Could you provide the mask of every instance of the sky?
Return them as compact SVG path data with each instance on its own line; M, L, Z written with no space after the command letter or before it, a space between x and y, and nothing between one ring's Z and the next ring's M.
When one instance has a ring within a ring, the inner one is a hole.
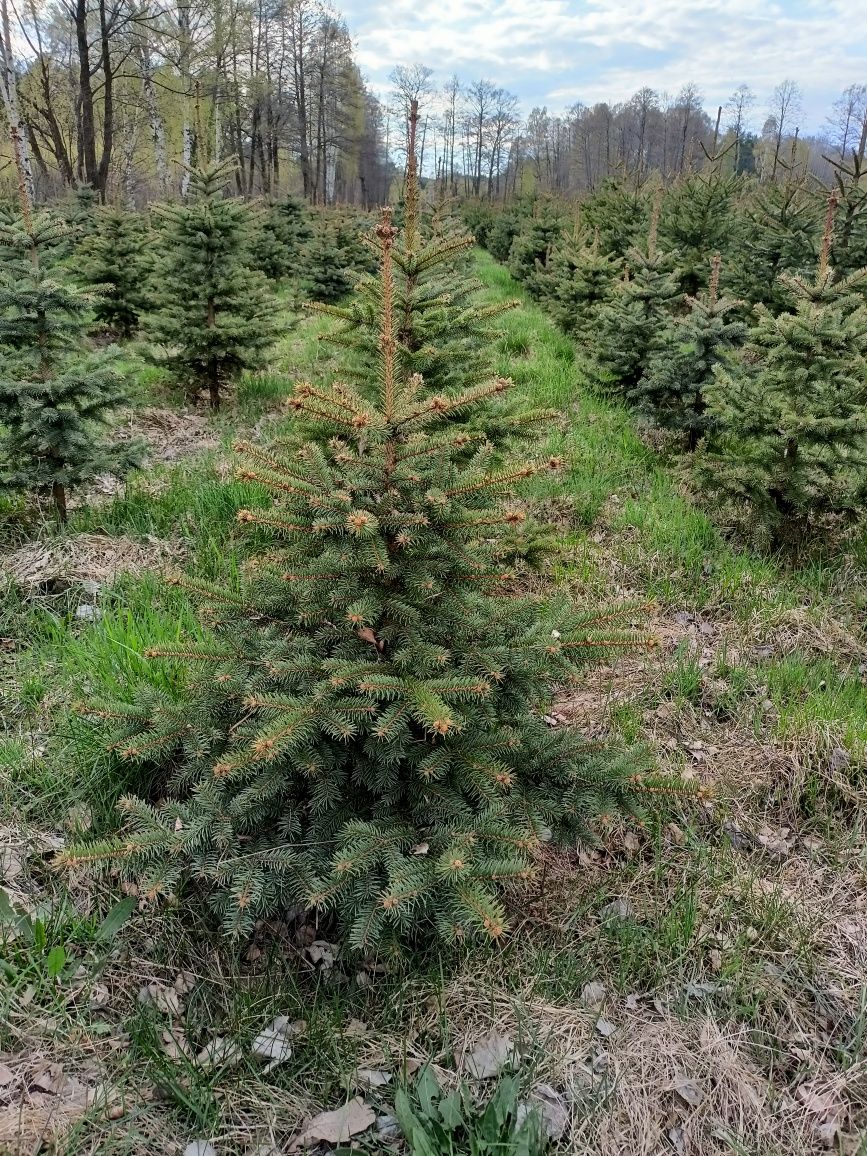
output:
M834 100L851 83L867 83L867 4L860 0L473 0L344 0L338 3L355 41L359 64L373 89L387 93L389 73L396 64L422 63L434 69L438 82L455 72L464 80L487 78L517 95L525 112L539 104L556 113L576 102L623 101L644 85L674 95L687 80L697 83L709 111L725 103L738 84L747 83L758 96L754 127L760 130L774 86L787 77L797 81L803 93L802 133L820 132Z

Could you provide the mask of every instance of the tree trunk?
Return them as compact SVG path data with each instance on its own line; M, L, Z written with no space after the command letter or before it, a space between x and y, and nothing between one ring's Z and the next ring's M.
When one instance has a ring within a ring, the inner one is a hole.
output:
M17 89L17 80L12 52L11 36L7 0L0 2L0 19L2 19L2 75L0 75L0 88L5 112L22 195L33 206L35 198L35 190L26 134L20 116Z
M147 113L153 147L159 194L161 199L167 199L169 194L169 184L165 129L159 110L148 47L143 44L140 48L140 62L142 73L142 93Z
M98 190L99 174L96 155L96 133L89 40L87 22L87 0L75 0L75 7L73 11L78 58L78 89L80 114L79 118L81 145L81 155L84 180Z
M220 407L219 372L219 367L216 358L212 356L209 358L207 375L210 406L213 411L218 411ZM208 309L207 326L210 330L216 326L216 311L214 297L208 297Z
M67 497L65 487L60 483L56 481L52 483L52 501L59 521L63 526L68 522L67 502Z
M102 128L102 150L97 171L97 188L101 201L105 202L114 138L114 94L113 83L114 79L110 52L111 48L111 29L106 17L105 0L99 0L101 66L103 74L103 84L102 95L103 105Z

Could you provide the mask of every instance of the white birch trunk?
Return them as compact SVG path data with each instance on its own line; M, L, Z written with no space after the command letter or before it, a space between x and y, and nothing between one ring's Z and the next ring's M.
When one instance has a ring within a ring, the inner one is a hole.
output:
M164 201L169 196L169 183L165 128L159 109L148 47L143 45L140 50L143 85L143 96L147 114L154 154L159 195Z
M9 126L11 143L14 151L18 175L23 214L27 217L35 202L35 190L26 133L20 117L17 92L17 79L12 52L10 26L7 0L0 0L0 20L2 20L2 48L0 48L0 87L5 112Z

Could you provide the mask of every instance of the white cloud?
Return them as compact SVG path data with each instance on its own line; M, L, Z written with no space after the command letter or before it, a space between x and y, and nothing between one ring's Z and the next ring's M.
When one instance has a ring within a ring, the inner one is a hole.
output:
M820 126L832 100L847 84L867 80L867 52L862 0L789 0L767 3L756 0L445 0L423 7L418 0L345 0L344 11L356 38L360 64L378 87L386 87L388 74L395 64L419 61L431 66L442 79L454 71L466 78L485 75L517 93L526 107L541 102L556 110L576 101L623 100L644 85L675 92L686 80L695 80L711 105L724 101L740 82L752 85L763 101L782 78L795 77L805 91L805 130Z

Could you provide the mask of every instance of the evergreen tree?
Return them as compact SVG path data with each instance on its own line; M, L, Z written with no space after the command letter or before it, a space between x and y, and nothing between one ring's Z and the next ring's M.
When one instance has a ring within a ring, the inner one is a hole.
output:
M227 162L192 172L187 200L182 204L159 205L155 211L161 226L158 239L159 248L153 284L155 311L146 318L146 332L164 351L163 359L194 396L207 387L212 409L219 408L222 388L243 370L258 367L276 335L275 304L262 275L250 268L250 207L238 200L224 198L222 192L234 162Z
M837 276L841 277L867 266L867 171L863 155L854 150L850 161L841 160L833 164L835 185L834 195L839 207L838 225L833 239L830 260Z
M659 228L661 242L667 251L677 251L682 292L693 296L706 287L710 255L718 251L725 257L737 251L737 231L738 219L734 212L733 201L739 182L735 176L723 177L713 165L706 171L682 180L672 187L664 202Z
M732 263L732 273L726 272L733 291L751 304L762 302L771 312L778 313L790 307L791 300L787 287L778 279L780 273L787 272L801 275L814 268L817 258L817 243L819 236L813 202L801 179L793 178L779 184L763 183L758 186L746 205L743 222L741 247Z
M504 262L508 260L512 245L521 228L521 219L518 213L509 209L504 209L497 214L486 235L485 246L491 254L497 261Z
M309 301L322 304L333 304L345 298L352 290L355 280L345 252L340 245L336 222L326 219L318 223L311 239L304 250L303 265L305 275L302 284L303 294Z
M635 247L627 253L624 277L617 283L611 302L600 309L597 333L597 357L601 367L615 384L627 392L635 388L642 376L653 353L664 344L673 312L682 300L674 255L659 251L656 242L656 222L653 218L647 244L647 253Z
M620 258L601 251L597 232L591 240L585 235L564 238L554 245L544 272L538 278L542 297L546 307L564 331L575 337L582 346L589 346L594 339L599 309L609 301L614 291L621 264Z
M201 673L102 713L118 728L113 749L145 770L160 769L155 799L126 798L127 829L116 841L69 847L61 858L68 865L110 863L136 878L143 895L205 895L231 935L246 935L258 919L298 902L337 917L349 947L379 949L435 931L448 940L501 937L507 927L499 889L532 876L535 850L551 836L588 828L596 814L634 813L648 783L627 757L592 748L575 729L547 727L542 717L553 683L569 679L613 643L625 642L608 613L509 597L493 559L498 532L523 518L510 491L539 468L529 462L490 469L490 446L465 461L465 434L448 419L471 411L509 386L502 378L452 393L428 395L397 359L393 226L387 209L377 230L382 259L379 367L373 398L347 385L296 387L295 409L330 426L334 436L291 457L246 446L245 479L258 481L275 495L272 508L239 514L240 521L272 533L280 544L243 589L194 587L216 610L216 632L200 644L149 652L157 660L195 665Z
M0 242L9 254L0 272L0 347L4 348L0 376L0 479L11 488L50 496L60 522L66 522L68 493L107 472L121 477L137 462L140 451L138 445L112 445L103 434L116 410L130 399L114 366L116 350L86 351L83 335L91 317L92 299L76 286L57 276L51 253L66 242L67 229L48 212L33 216L27 205L23 216L11 225L0 225Z
M744 502L777 533L804 524L813 516L828 513L852 513L862 508L867 488L867 314L861 294L867 281L867 268L836 282L828 262L834 206L832 202L818 271L814 281L782 273L781 277L794 298L794 311L776 316L762 304L756 305L757 322L739 360L730 368L717 367L713 384L706 391L707 406L717 428L697 464L698 477L710 492L722 495L739 504Z
M312 233L303 203L291 196L279 202L267 201L260 205L251 230L250 254L252 267L266 275L269 279L277 281L300 272L302 250L311 237Z
M513 276L524 285L531 296L539 297L543 287L541 279L552 247L562 234L563 222L556 208L547 201L534 205L534 215L523 222L521 230L514 238L509 255L508 267Z
M489 202L477 199L466 201L462 209L463 220L475 239L477 244L488 249L489 236L498 218L498 214Z
M94 314L96 320L121 337L129 338L138 326L140 316L146 305L146 290L148 271L146 259L146 230L142 216L114 207L106 207L97 211L97 228L79 248L78 272L81 280L96 291Z
M648 231L651 212L650 199L645 192L621 181L608 179L581 204L581 220L583 227L598 234L600 250L619 258L625 258L627 253L639 244Z
M707 432L709 421L704 393L714 378L714 366L726 364L732 352L743 344L747 335L747 326L732 315L738 304L734 299L719 296L721 258L715 255L708 293L689 299L690 313L677 321L666 333L665 342L650 358L647 370L635 386L627 392L627 400L659 427L685 435L688 448L694 450L700 438Z

